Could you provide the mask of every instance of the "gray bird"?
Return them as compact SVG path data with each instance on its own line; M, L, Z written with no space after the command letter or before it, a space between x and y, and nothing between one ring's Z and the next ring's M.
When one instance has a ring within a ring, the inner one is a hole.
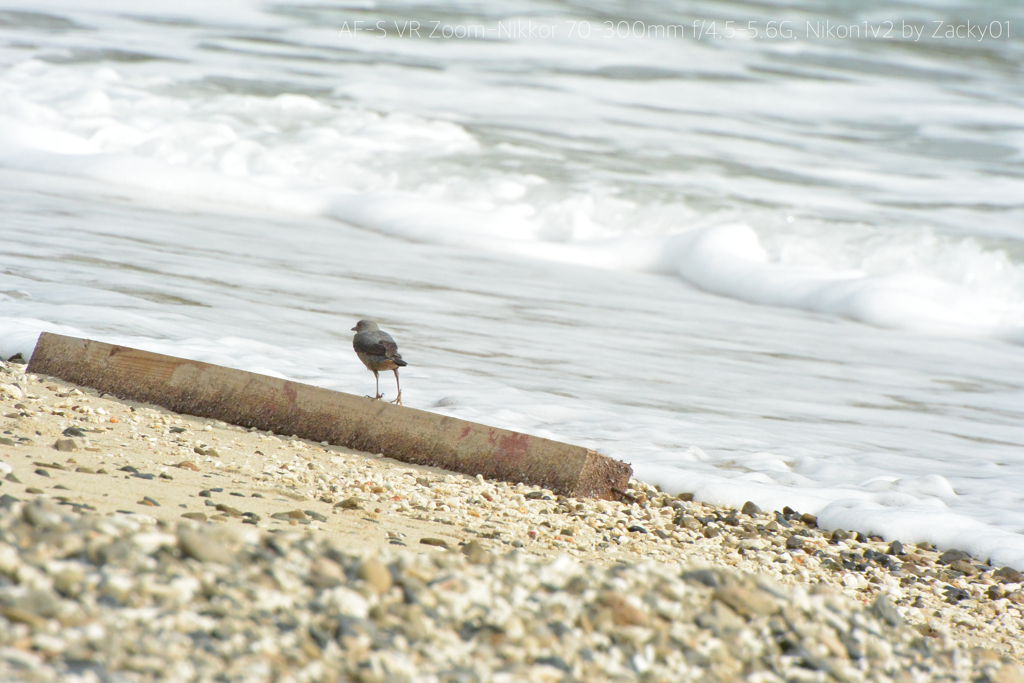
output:
M398 375L398 368L408 365L398 352L396 343L388 333L381 331L375 322L368 320L360 320L352 330L357 333L353 339L353 347L357 355L367 368L373 372L376 382L376 401L383 397L379 389L379 371L391 370L395 373L398 395L393 402L401 406L401 392Z

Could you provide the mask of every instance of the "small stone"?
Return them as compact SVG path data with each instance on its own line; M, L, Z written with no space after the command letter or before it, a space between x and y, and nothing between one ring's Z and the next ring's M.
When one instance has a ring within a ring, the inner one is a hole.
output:
M81 567L70 566L58 571L54 577L54 587L57 592L66 597L70 598L74 598L81 594L85 577L85 573Z
M330 589L345 584L347 580L345 573L341 566L337 562L325 557L319 557L310 564L307 580L309 584L318 589Z
M761 514L762 510L756 504L751 501L746 501L741 508L741 512L749 516L755 516Z
M634 525L627 528L628 532L647 534L647 530L642 526L638 525Z
M200 469L196 464L191 461L186 460L178 463L174 466L181 469L185 469L198 472Z
M49 478L50 476L49 472L45 469L43 468L39 468L35 470L34 471L35 474Z
M224 504L216 504L215 509L221 512L230 517L236 518L240 518L244 515L241 511L231 506Z
M972 596L966 591L951 585L946 585L943 589L947 603L955 604L961 600L968 599Z
M385 593L392 587L392 577L388 567L378 560L372 559L367 559L362 562L358 571L358 576L369 584L378 595Z
M138 502L138 504L146 506L157 507L161 505L150 497L147 496Z
M0 437L0 445L9 446L14 446L18 444L14 439L7 437Z
M893 540L890 544L886 552L891 555L901 555L905 554L903 546L901 542L897 540Z
M880 594L873 603L870 609L877 616L888 623L892 626L896 626L904 622L892 601L884 594Z
M207 514L200 512L187 512L182 514L183 518L200 521L207 521Z
M230 564L233 559L233 555L220 538L211 533L205 533L188 528L184 525L180 525L178 531L178 541L182 554L202 562L212 562L222 564Z
M1009 567L1003 567L996 570L993 574L994 578L1005 583L1024 583L1024 575L1016 569Z
M1004 663L987 677L990 683L1024 683L1024 668L1019 665L1011 663Z
M713 538L719 536L720 532L718 528L709 526L703 529L703 535L707 538Z
M487 564L490 559L490 554L479 541L473 540L461 547L461 552L466 556L468 561L472 564Z
M362 509L358 498L353 496L345 499L335 504L333 508L350 509Z
M12 472L4 477L6 481L13 483L22 483L20 479Z
M327 522L327 517L324 515L315 511L309 510L304 510L305 514L310 518L319 522Z
M173 480L173 477L165 472L163 472L159 474L159 478L161 479L168 480Z
M939 556L938 561L941 563L949 565L956 561L961 560L969 561L971 559L969 554L957 549L951 549L946 551Z
M34 629L41 630L48 624L46 619L29 611L15 607L1 607L0 612L8 621L15 623L19 623L28 625Z
M207 498L211 498L212 497L212 493L211 491L207 489L208 490L202 490L198 493L199 497Z
M446 548L448 548L448 543L441 539L435 538L425 537L420 539L420 543L431 546Z
M77 437L81 438L86 436L86 432L80 428L75 426L70 426L63 430L62 435L66 437Z
M949 564L950 569L968 575L976 574L976 570L973 564L967 560L958 559Z
M82 473L91 474L95 474L95 470L88 467L80 466L75 469L75 472Z
M12 496L8 494L3 494L0 498L0 509L10 509L15 503L20 502L19 498Z
M57 439L53 445L53 448L62 452L70 452L78 450L78 444L73 438L64 438L62 439Z
M154 474L150 473L135 473L130 476L136 478L147 480L153 480L156 478Z
M701 531L702 527L701 523L693 517L685 515L678 515L673 522L677 525L692 531Z
M715 590L713 597L727 605L740 615L749 618L756 616L767 616L777 613L780 608L776 600L769 594L761 590L739 586L725 586Z
M804 540L801 536L793 535L786 539L785 545L787 549L793 550L802 548L804 544Z
M125 466L118 468L118 471L126 472L130 474L138 474L139 470L133 466L129 465L125 465Z
M34 527L46 528L55 526L64 521L64 516L59 507L50 499L43 497L34 500L25 506L22 515L25 521Z
M600 600L601 604L610 609L614 623L620 626L636 626L647 627L650 623L650 618L646 613L632 604L620 594L608 591L602 594Z

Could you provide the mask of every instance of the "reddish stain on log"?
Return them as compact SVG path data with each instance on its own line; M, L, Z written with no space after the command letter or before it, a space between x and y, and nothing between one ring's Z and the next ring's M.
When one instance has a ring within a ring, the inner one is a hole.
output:
M511 460L515 460L523 458L527 452L529 439L526 434L516 433L511 434L500 437L495 454L496 459Z
M294 404L297 397L297 393L295 388L291 382L285 382L283 387L283 391L289 403Z

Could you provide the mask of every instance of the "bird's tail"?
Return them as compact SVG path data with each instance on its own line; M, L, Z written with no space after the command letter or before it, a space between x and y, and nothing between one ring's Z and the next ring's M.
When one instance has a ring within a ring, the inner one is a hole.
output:
M408 363L403 360L398 356L396 356L391 358L391 359L394 363L400 367L404 367L408 365Z

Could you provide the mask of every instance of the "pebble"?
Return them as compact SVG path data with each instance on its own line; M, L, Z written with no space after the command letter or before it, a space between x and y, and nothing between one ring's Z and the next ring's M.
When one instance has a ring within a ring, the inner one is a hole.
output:
M741 512L749 516L759 515L762 511L760 507L750 501L746 501L742 507Z
M375 559L371 558L365 560L360 564L357 576L361 579L367 582L378 595L387 593L393 583L391 572L385 564Z

